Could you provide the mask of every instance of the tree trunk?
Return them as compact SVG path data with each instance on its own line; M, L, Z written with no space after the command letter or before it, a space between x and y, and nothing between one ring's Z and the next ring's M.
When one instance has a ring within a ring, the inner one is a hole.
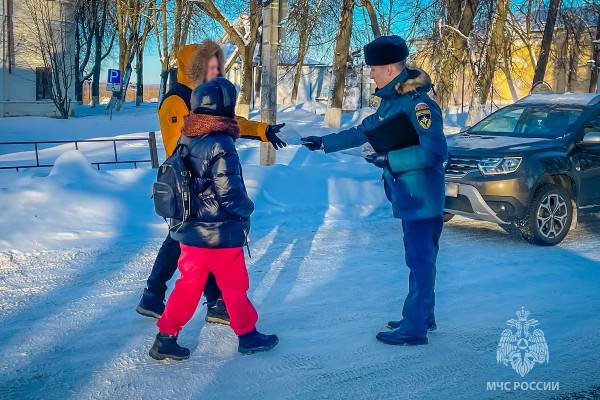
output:
M92 71L92 85L91 89L92 101L92 105L95 106L99 104L99 96L100 92L99 89L101 68L102 54L102 37L98 32L95 34L94 57L94 65Z
M168 71L164 70L160 73L159 99L159 103L167 92L168 80Z
M76 100L79 105L83 104L83 86L84 82L78 75L75 80L75 90Z
M593 54L592 59L595 60L595 68L592 69L590 79L589 92L592 93L596 92L599 77L600 57L600 51L597 46L593 46ZM596 32L595 40L600 40L600 6L597 9L596 17L597 21Z
M467 125L473 125L483 118L483 106L487 101L489 96L498 59L499 53L503 47L504 31L509 4L509 0L497 0L495 13L490 33L490 38L489 42L485 47L485 54L481 68L475 79L473 96L467 119Z
M341 124L341 115L343 103L345 87L345 82L352 29L354 0L343 0L342 9L340 17L340 27L337 35L335 52L334 56L333 71L332 97L325 116L325 121L328 126L338 128Z
M75 88L75 93L77 104L82 104L82 99L83 83L81 79L80 70L80 56L82 47L81 43L80 26L79 18L84 18L81 16L77 16L75 23L75 43L74 62Z
M177 82L177 68L170 68L168 73L169 79L169 89L171 89Z
M261 93L262 70L262 65L257 65L259 66L256 66L255 74L254 89L254 94L255 100L260 99Z
M456 74L461 70L461 66L464 61L469 59L467 43L463 37L452 31L446 29L444 38L440 38L444 49L449 49L445 55L438 61L439 69L435 81L436 99L442 110L446 109L448 105L453 92L455 82L457 81ZM449 0L446 6L448 11L447 24L455 28L462 33L465 37L469 36L473 28L473 21L480 3L480 0L466 0L463 5L463 0Z
M507 80L507 82L511 94L511 98L514 102L518 100L518 95L512 75L511 66L512 68L512 55L511 50L512 42L509 37L505 36L503 43L503 71Z
M374 37L377 38L381 36L381 32L376 14L373 6L370 0L362 0L362 1L361 5L366 8L369 16L371 28L373 33Z
M140 47L137 52L136 57L136 106L140 106L143 102L144 91L143 74L143 47Z
M544 81L545 73L549 57L557 16L562 0L550 0L547 17L546 21L539 55L532 83L532 88L538 83Z
M236 110L236 114L245 118L248 118L252 89L252 83L253 57L255 46L247 46L240 54L242 57L241 76L240 89Z
M293 85L291 96L291 104L295 105L297 100L298 90L303 68L303 63L306 53L308 49L308 44L309 30L307 25L308 19L304 18L300 21L299 30L299 47L298 49L295 70Z

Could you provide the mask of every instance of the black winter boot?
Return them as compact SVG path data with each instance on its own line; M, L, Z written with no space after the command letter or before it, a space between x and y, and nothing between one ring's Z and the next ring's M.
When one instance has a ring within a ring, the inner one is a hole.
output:
M230 325L230 318L228 313L224 302L221 298L214 302L207 302L207 313L205 318L206 322L226 325Z
M394 331L380 332L376 335L377 340L387 344L394 345L423 345L428 344L428 339L426 336L422 337L409 336L405 334L398 329Z
M150 317L154 318L159 319L164 311L165 307L164 301L164 297L161 297L152 292L145 288L139 303L136 308L136 312L144 316Z
M184 360L190 358L190 350L186 348L179 346L176 341L178 336L172 336L164 334L158 333L152 347L149 352L149 354L153 359L160 360L168 359L179 360Z
M238 351L243 354L251 354L257 352L270 350L276 346L279 341L277 335L266 335L259 333L256 329L251 332L247 334L239 336L239 344Z
M401 320L397 320L395 321L389 321L387 325L387 328L392 329L396 329L400 327L402 321ZM429 332L432 332L437 330L437 326L435 321L431 322L429 322L428 329Z

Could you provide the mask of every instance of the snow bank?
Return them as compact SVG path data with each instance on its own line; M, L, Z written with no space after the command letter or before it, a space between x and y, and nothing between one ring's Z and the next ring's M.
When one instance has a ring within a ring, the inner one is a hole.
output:
M11 173L0 180L0 203L4 205L0 215L0 249L22 250L23 251L78 247L100 247L116 235L122 229L129 229L133 234L139 226L150 226L159 222L153 215L149 188L156 175L150 170L118 170L105 172L96 170L81 152L73 150L61 154L47 177L41 177L25 173Z

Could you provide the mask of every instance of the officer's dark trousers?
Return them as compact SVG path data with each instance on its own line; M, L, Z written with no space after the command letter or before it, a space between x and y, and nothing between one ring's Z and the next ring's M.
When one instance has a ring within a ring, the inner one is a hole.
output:
M181 255L180 243L174 240L168 234L159 251L147 282L147 289L159 297L164 299L167 288L166 284L172 277L177 269L179 256ZM221 292L217 285L215 278L213 274L210 273L204 289L205 300L210 303L215 301L221 297Z
M410 272L409 277L409 292L405 300L402 314L403 322L399 329L406 335L421 337L426 336L428 326L435 321L434 317L436 264L436 260L439 248L439 241L443 225L443 215L434 218L414 220L402 220L404 235L405 259Z

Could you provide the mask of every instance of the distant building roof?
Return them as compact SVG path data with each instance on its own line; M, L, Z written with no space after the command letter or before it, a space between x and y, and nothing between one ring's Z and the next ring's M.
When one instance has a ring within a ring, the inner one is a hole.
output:
M566 93L562 94L532 94L518 101L516 104L553 104L576 105L594 105L600 103L600 94L588 93Z

